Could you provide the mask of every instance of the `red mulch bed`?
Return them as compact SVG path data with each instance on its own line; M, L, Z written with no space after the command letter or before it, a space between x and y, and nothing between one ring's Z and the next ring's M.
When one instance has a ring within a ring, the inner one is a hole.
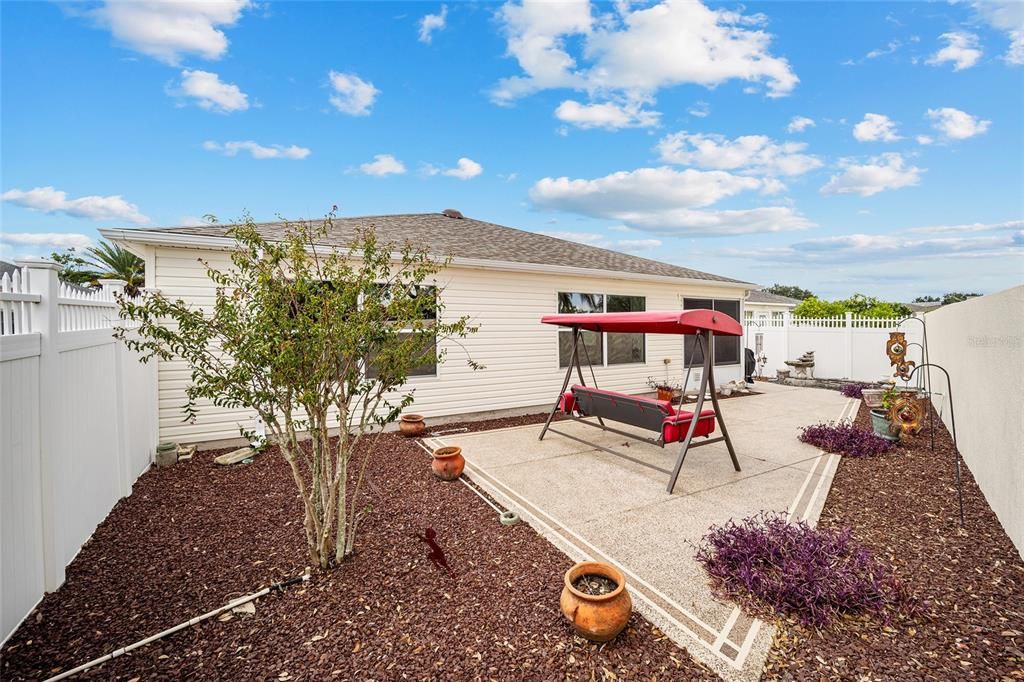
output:
M635 613L625 633L607 645L593 645L575 636L557 607L563 574L572 562L525 524L500 526L493 510L463 484L439 482L429 474L429 458L414 442L388 433L370 453L366 502L372 510L360 528L357 557L336 570L314 573L310 583L258 599L255 614L208 620L89 671L79 679L387 680L400 679L714 679L712 674ZM308 562L301 530L301 510L287 466L273 450L249 464L223 468L212 464L214 452L199 453L193 462L143 474L130 497L121 500L68 568L66 583L41 603L3 648L0 679L39 679L70 668L207 611L268 584L301 574ZM438 569L428 558L429 548L414 535L433 527L451 570ZM474 430L537 422L546 415L461 424Z
M820 635L790 623L781 623L763 679L842 680L914 679L931 680L1024 680L1024 564L965 465L963 471L966 527L959 526L952 439L935 416L936 434L934 452L927 427L919 435L905 437L897 450L877 457L842 459L818 526L831 528L852 527L856 538L890 562L922 607L922 614L912 619L886 626L874 621L845 618L838 627ZM867 408L862 404L855 423L871 430Z

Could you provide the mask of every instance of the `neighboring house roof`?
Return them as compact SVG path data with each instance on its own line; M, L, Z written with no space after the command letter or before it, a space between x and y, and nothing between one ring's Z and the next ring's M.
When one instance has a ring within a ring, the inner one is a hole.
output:
M469 218L453 218L441 213L336 218L331 231L321 243L328 246L345 247L351 243L358 228L373 226L382 242L401 243L407 241L424 248L431 254L462 259L576 268L705 281L710 283L750 285L742 281L649 259ZM103 236L113 240L160 242L187 242L189 238L224 238L230 226L218 224L186 227L101 230ZM285 222L257 223L256 228L264 238L276 241L282 239L285 233Z
M791 306L795 306L803 302L799 299L778 295L762 291L751 290L745 302L751 304L767 304Z
M926 312L937 309L942 306L942 302L913 302L902 304L912 312L916 313L919 312Z
M5 274L9 274L13 276L14 271L21 269L14 263L6 260L0 259L0 277Z

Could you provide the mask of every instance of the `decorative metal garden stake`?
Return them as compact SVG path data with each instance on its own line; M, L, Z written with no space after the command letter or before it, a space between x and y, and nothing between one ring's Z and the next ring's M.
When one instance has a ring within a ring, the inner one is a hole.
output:
M919 369L935 367L944 373L947 383L947 394L949 398L952 437L954 445L955 473L958 494L960 523L962 528L964 524L964 510L961 471L961 458L958 447L955 417L954 401L953 401L950 377L948 371L940 365L929 363L925 363L916 367L912 370L907 378L908 382Z
M929 360L927 334L927 326L924 317L911 316L897 321L896 327L900 327L905 322L911 320L917 320L922 326L922 335L923 345L921 345L923 363L914 370L915 371L921 367L929 366ZM930 369L925 373L926 389L929 400L931 400L932 394L931 374ZM934 431L934 425L930 409L929 411L929 427L930 433L931 449L935 450ZM909 382L909 378L914 372L912 371L905 380Z

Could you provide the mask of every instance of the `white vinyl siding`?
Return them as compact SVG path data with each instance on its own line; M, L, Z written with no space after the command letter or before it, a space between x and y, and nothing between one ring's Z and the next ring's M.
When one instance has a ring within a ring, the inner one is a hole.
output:
M415 390L415 402L411 409L430 419L484 411L537 406L538 411L551 408L564 373L559 367L557 328L539 323L542 315L554 313L558 291L609 292L620 295L645 297L647 310L679 310L682 297L713 298L740 298L743 294L742 284L735 288L542 273L530 273L452 266L438 275L445 318L467 315L481 330L461 342L475 361L487 367L477 372L466 365L464 351L454 342L439 342L439 348L447 347L446 361L438 366L436 376L413 377L407 387ZM181 411L190 374L184 362L160 362L160 414L161 438L185 442L205 442L239 437L238 424L251 426L252 412L217 407L201 401L195 424L183 423ZM156 247L153 256L153 282L165 295L208 307L213 303L214 291L198 258L224 269L229 266L228 253L173 247ZM681 337L662 335L646 335L645 362L594 367L600 387L630 393L648 393L647 376L669 373L673 379L682 381ZM717 374L720 382L741 378L740 365L725 367Z

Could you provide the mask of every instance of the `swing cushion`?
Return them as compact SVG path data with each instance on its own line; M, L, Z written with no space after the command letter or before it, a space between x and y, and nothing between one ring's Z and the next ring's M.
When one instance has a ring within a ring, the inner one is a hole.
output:
M560 398L560 406L565 414L575 411L582 415L600 417L661 433L665 443L683 441L693 416L693 412L675 409L671 402L626 394L578 385L574 386ZM705 436L714 431L714 410L702 410L694 436Z
M693 417L693 412L681 410L663 420L663 439L665 444L684 440ZM715 412L711 409L703 409L694 432L694 437L710 435L715 429Z

